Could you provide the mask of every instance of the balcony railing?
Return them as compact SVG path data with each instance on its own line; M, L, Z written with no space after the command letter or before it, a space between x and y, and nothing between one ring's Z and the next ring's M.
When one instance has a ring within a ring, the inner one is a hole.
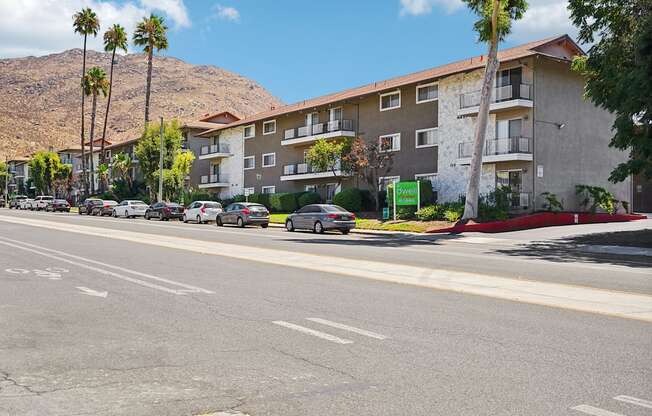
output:
M207 184L222 183L229 183L228 176L224 174L212 174L210 175L204 175L200 177L200 184L204 184L203 185Z
M224 143L219 143L221 144L215 144L202 146L200 149L200 155L206 155L220 153L230 153L230 147L229 145Z
M287 129L284 132L284 140L311 136L328 133L339 131L353 131L354 125L353 120L334 120L326 122L313 124L308 126L302 126L297 128Z
M512 137L508 138L503 138L488 140L485 144L484 156L502 155L506 154L523 153L532 153L531 144L531 139L526 137ZM463 142L458 144L458 158L468 158L472 157L474 142Z
M531 100L531 86L528 84L516 84L512 85L508 85L494 88L492 92L492 98L491 102L493 103L510 100L521 99ZM465 93L460 95L460 109L479 106L480 103L481 91L472 91L474 92Z
M297 163L285 165L283 169L283 176L296 175L306 174L313 173L318 173L329 172L327 171L323 171L317 170L307 163L303 162L304 163ZM339 161L336 165L334 170L340 170L340 165Z

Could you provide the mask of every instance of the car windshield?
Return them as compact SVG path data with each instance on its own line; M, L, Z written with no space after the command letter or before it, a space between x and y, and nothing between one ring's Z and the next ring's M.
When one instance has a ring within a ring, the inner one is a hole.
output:
M266 207L260 204L249 204L245 207L255 210L266 210Z
M130 201L131 204L136 205L148 205L146 204L145 203L145 202L138 200L134 200L136 201Z
M327 205L322 207L328 212L341 212L348 213L348 211L341 207L336 205Z
M212 209L222 208L221 204L214 202L210 202L212 203L206 203L203 205L207 208L214 208Z

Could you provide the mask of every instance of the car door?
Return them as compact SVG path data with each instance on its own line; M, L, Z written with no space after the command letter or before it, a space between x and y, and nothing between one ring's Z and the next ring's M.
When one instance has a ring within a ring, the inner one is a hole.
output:
M190 220L192 220L196 219L196 218L199 213L199 211L198 211L202 204L199 202L193 202L188 209L186 213L186 218Z
M293 224L295 228L306 228L306 216L307 216L310 209L310 205L303 207L297 211L295 216L293 218Z
M237 222L237 219L240 212L242 208L242 205L238 204L234 204L233 203L232 208L228 214L228 223L233 224Z

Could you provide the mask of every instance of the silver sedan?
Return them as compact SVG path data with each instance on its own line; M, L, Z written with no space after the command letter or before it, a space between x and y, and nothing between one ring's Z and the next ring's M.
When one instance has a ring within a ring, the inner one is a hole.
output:
M352 213L339 206L330 204L311 204L303 207L287 217L285 226L288 231L293 231L296 229L306 229L311 230L316 233L322 233L326 230L338 230L344 234L348 234L351 229L355 228L355 214Z

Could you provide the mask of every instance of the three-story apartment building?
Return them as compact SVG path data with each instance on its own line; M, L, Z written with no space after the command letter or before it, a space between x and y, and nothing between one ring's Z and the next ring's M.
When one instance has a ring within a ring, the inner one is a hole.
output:
M465 193L478 110L485 57L481 56L277 108L216 127L196 135L211 140L217 137L243 138L244 189L250 192L292 192L317 189L329 200L339 187L366 186L346 171L316 172L305 160L306 150L319 139L337 140L358 137L367 141L378 141L387 152L394 152L392 169L380 180L379 187L396 180L430 179L440 201L456 200ZM627 159L627 154L609 147L613 116L583 99L584 79L569 68L572 57L584 53L568 36L564 35L499 51L500 65L493 94L482 169L481 192L487 193L502 184L511 187L513 208L525 211L540 208L543 202L538 196L545 191L555 193L564 201L566 209L578 209L574 185L587 184L603 186L613 192L618 199L631 201L631 181L613 185L607 181L610 171L619 163Z

